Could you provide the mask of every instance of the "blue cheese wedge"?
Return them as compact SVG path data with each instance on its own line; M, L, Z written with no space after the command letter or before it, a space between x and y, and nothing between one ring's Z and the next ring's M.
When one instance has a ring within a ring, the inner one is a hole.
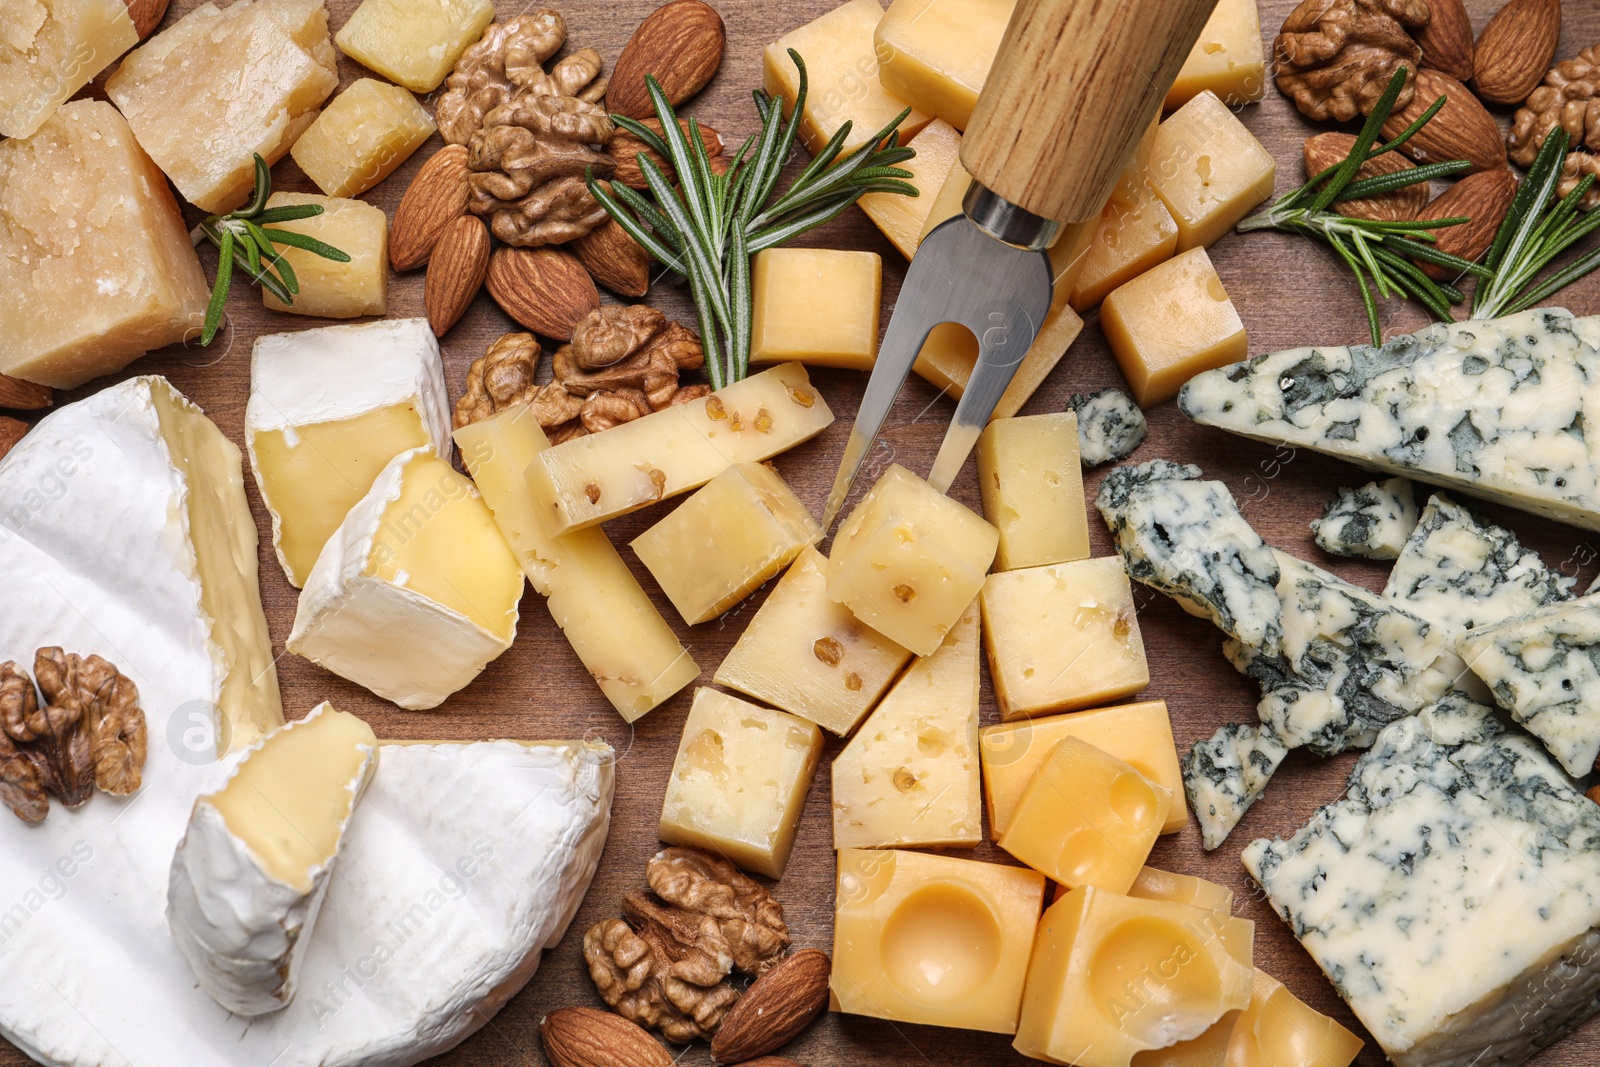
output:
M1388 560L1397 558L1418 521L1419 512L1412 483L1404 478L1397 477L1383 481L1374 481L1358 488L1340 487L1337 496L1327 504L1324 516L1310 524L1316 542L1323 550L1336 555Z
M1194 421L1262 441L1323 452L1374 470L1407 476L1578 525L1600 525L1600 448L1586 436L1600 417L1600 351L1576 332L1573 316L1563 309L1538 309L1495 320L1437 324L1380 346L1310 347L1268 354L1195 376L1180 391L1179 406Z
M1572 1030L1600 1007L1600 808L1577 791L1532 739L1504 731L1489 709L1455 696L1386 728L1353 768L1346 798L1325 807L1289 839L1255 841L1242 858L1274 907L1397 1067L1510 1067Z
M1085 468L1122 460L1132 454L1147 436L1148 425L1144 414L1134 401L1119 389L1107 388L1088 394L1074 394L1068 401L1068 408L1077 415L1080 461Z
M1140 465L1117 468L1104 477L1096 502L1131 577L1174 598L1187 612L1211 619L1224 633L1275 655L1283 637L1275 587L1279 574L1273 552L1244 520L1227 488L1221 482L1203 480L1200 468L1159 459Z
M1203 847L1209 851L1220 846L1249 809L1262 794L1289 750L1267 725L1230 724L1220 728L1211 738L1196 743L1181 763L1184 788L1201 829Z

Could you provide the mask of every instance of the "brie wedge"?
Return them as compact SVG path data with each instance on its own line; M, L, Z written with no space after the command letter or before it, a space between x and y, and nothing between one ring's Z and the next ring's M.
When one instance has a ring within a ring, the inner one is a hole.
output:
M324 544L394 455L423 446L448 457L450 418L439 346L425 319L415 318L328 327L259 337L254 346L245 433L252 471L272 521L274 548L292 586L302 587Z
M247 1017L275 1011L288 1003L349 822L372 773L377 742L368 724L323 702L304 719L285 725L245 753L222 790L199 798L172 862L167 911L172 936L203 988L226 1009Z
M431 709L469 683L513 642L523 584L522 570L473 484L426 447L404 452L389 462L325 545L306 581L287 648L409 710Z

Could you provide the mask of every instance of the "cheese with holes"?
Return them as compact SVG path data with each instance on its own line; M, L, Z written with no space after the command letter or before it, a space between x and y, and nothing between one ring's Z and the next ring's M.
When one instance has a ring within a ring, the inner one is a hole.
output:
M1311 1008L1275 979L1258 969L1255 973L1251 1003L1234 1023L1222 1067L1349 1067L1364 1045L1363 1041L1337 1022Z
M869 371L874 365L878 347L882 262L876 252L807 248L767 248L752 257L751 364L794 362Z
M245 439L255 480L272 521L274 549L292 586L303 587L323 547L392 458L411 449L424 448L448 456L450 417L439 346L425 319L404 319L266 335L256 338L251 363L251 391L245 414Z
M348 828L374 768L378 744L370 726L324 702L303 719L285 725L246 751L221 789L198 799L173 859L167 897L167 916L174 940L204 990L229 1012L254 1017L283 1008L296 995L298 976Z
M1152 150L1149 173L1156 192L1177 223L1179 252L1215 243L1273 192L1277 165L1269 153L1214 91L1201 91L1160 124Z
M1310 524L1318 547L1331 554L1378 559L1396 559L1418 521L1419 513L1412 484L1404 478L1393 478L1382 482L1372 482L1358 488L1340 487L1337 496L1326 505L1324 515Z
M917 152L914 157L897 165L913 175L908 179L903 179L919 191L915 197L892 192L870 192L859 198L857 204L897 249L909 260L915 253L936 200L936 194L959 161L961 134L946 122L936 119L914 137L902 133L901 142ZM875 4L877 0L861 0Z
M695 679L700 671L602 529L593 527L557 538L546 536L522 476L527 467L549 444L530 407L517 405L453 432L465 465L534 590L545 597L549 613L599 687L626 722L635 721Z
M1071 411L991 421L978 439L977 458L979 485L986 519L1000 532L995 564L1001 571L1087 558L1090 553L1087 518L1079 456L1077 418Z
M1094 237L1070 296L1071 305L1080 313L1100 303L1111 291L1170 258L1177 251L1178 225L1156 192L1150 170L1150 159L1158 126L1153 122L1142 139L1134 160L1125 168L1094 226Z
M972 603L932 656L916 660L832 763L833 841L835 848L973 846L983 838L978 741L980 640L977 604Z
M886 91L962 130L966 128L1009 21L1015 0L893 0L874 31L874 42L880 62L879 77Z
M1241 320L1204 249L1196 247L1160 263L1108 293L1101 307L1101 328L1135 399L1144 408L1175 398L1183 384L1197 374L1243 359L1247 353L1247 336Z
M1234 108L1263 99L1266 85L1265 59L1257 0L1219 0L1167 94L1164 105L1168 111L1178 108L1202 92L1211 92L1227 105Z
M138 41L138 34L123 0L19 0L7 6L4 23L0 25L0 136L22 139L31 136L59 107Z
M312 203L324 207L322 215L275 224L273 228L314 238L349 255L349 262L335 261L287 244L278 247L301 287L291 304L285 304L263 286L263 305L272 310L326 318L348 318L386 314L388 277L388 218L380 208L361 201L309 194L275 192L268 198L268 208Z
M442 83L465 50L475 42L494 19L493 0L363 0L336 36L341 51L397 84L418 93L430 93Z
M1201 828L1203 847L1208 851L1218 848L1250 808L1264 793L1271 779L1287 754L1288 748L1275 734L1271 725L1229 724L1220 728L1209 738L1197 742L1183 760L1183 785Z
M429 710L466 685L513 643L523 582L521 569L474 486L428 447L402 452L386 465L324 546L303 588L286 648L408 710Z
M336 96L291 147L292 158L327 197L356 197L377 185L409 158L435 132L435 122L407 89L362 77Z

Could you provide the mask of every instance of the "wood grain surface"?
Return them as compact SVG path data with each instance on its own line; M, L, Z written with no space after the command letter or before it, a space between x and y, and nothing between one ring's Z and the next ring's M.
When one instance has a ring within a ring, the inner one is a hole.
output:
M287 713L299 717L324 698L369 719L382 736L405 738L600 737L614 744L620 761L610 840L586 901L565 938L549 951L533 981L477 1034L434 1063L463 1067L543 1064L536 1027L545 1012L568 1004L599 1005L580 956L581 932L618 912L621 893L641 886L645 863L655 850L660 803L690 696L687 690L630 728L611 711L531 591L525 598L517 644L435 712L407 713L283 650L296 600L271 551L269 520L248 477L259 535L262 589ZM1324 557L1312 544L1307 527L1339 485L1359 484L1369 477L1352 466L1307 453L1286 453L1192 425L1169 403L1149 412L1151 434L1134 459L1164 457L1195 462L1231 487L1247 518L1270 542L1373 589L1384 582L1385 565ZM1318 806L1340 796L1352 757L1324 760L1296 751L1226 846L1206 856L1194 826L1159 842L1150 863L1215 879L1238 893L1238 912L1257 923L1256 962L1314 1006L1360 1029L1333 989L1267 906L1238 863L1239 847L1257 836L1292 833ZM1212 248L1212 258L1248 329L1252 354L1304 344L1358 342L1366 333L1359 296L1331 255L1303 240L1270 234L1232 235ZM1256 690L1222 659L1219 632L1148 590L1136 586L1152 678L1145 696L1167 701L1181 750L1228 722L1253 720ZM1023 1064L1007 1038L831 1014L784 1051L807 1066ZM236 285L228 306L229 329L210 350L169 350L139 361L125 373L164 373L241 445L252 341L259 333L309 328L323 322L263 311L258 292ZM720 74L686 109L735 144L756 127L749 91L760 83L761 48L776 36L825 12L832 0L714 0L727 22L728 44ZM832 739L811 790L788 873L775 887L798 946L831 949L834 878L827 765L842 743ZM858 373L819 370L814 376L840 418L822 437L776 459L781 473L819 513L867 377ZM954 405L915 376L905 388L871 464L878 470L891 459L925 473ZM1486 506L1485 515L1512 528L1553 566L1588 583L1600 558L1600 534ZM1092 314L1086 329L1025 412L1058 411L1070 393L1123 383ZM596 46L610 64L654 0L566 0L571 46ZM1301 182L1300 147L1310 128L1275 90L1263 103L1243 108L1241 117L1279 161L1279 194ZM685 628L630 551L623 553L698 660L704 685L768 590L764 588L720 621ZM459 396L470 362L512 325L485 294L443 340L448 387ZM801 243L877 251L884 259L885 324L903 276L904 262L861 213L854 211ZM1559 57L1569 57L1600 37L1600 0L1568 0ZM1576 1067L1600 1063L1600 1022L1595 1021L1537 1058L1540 1067ZM365 198L391 212L414 172L439 143L436 138ZM422 315L423 274L414 272L391 280L390 316ZM624 545L674 505L670 503L609 524L613 540ZM1600 312L1600 278L1567 290L1560 301L1579 314ZM648 301L689 320L686 292L659 280ZM1426 324L1414 307L1383 306L1385 332L1408 332ZM1261 0L1263 32L1269 42L1293 1ZM274 168L278 189L314 190L288 158ZM952 490L957 499L978 507L971 464ZM1467 0L1476 27L1492 16L1500 0ZM329 0L334 28L343 25L356 0ZM708 1049L701 1043L681 1053L683 1065L710 1064ZM1005 863L1007 855L988 845L959 854ZM1098 519L1091 522L1096 556L1112 550ZM368 73L341 57L343 85ZM15 1048L3 1047L0 1067L27 1062ZM992 694L985 677L983 718L994 722ZM198 2L174 0L167 25ZM1370 1041L1359 1064L1385 1062ZM1102 471L1085 477L1092 498ZM503 1L502 18L523 10ZM201 253L209 276L216 256Z

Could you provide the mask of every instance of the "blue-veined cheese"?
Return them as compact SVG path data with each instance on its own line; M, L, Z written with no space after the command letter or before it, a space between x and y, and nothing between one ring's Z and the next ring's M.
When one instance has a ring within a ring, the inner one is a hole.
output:
M1335 498L1328 503L1323 516L1310 524L1317 544L1323 550L1336 555L1392 560L1397 557L1417 523L1419 516L1413 485L1407 479L1397 477L1383 481L1375 481L1357 488L1340 487Z
M1219 728L1212 737L1196 743L1181 763L1184 787L1201 829L1203 846L1208 851L1219 847L1262 793L1289 751L1268 726L1230 724Z
M1122 460L1133 453L1146 437L1148 430L1147 420L1138 405L1119 389L1107 388L1088 394L1075 394L1068 399L1068 409L1077 414L1080 461L1085 468Z

